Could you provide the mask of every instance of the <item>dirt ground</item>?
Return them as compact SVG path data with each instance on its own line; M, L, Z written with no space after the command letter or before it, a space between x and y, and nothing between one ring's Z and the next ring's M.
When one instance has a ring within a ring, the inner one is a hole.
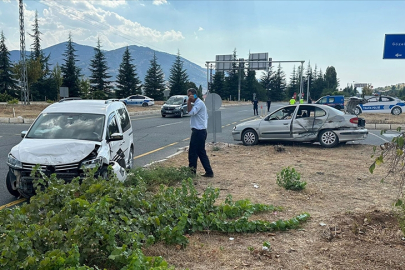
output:
M385 176L386 168L378 167L372 175L369 171L369 167L372 162L372 146L362 145L344 145L331 149L322 148L318 145L306 144L291 144L283 146L284 151L277 151L278 145L272 144L262 144L252 147L219 143L213 145L207 143L207 150L215 175L213 179L197 178L196 187L201 193L208 185L221 189L221 194L218 203L222 202L227 194L231 194L234 200L249 198L253 203L263 203L283 207L284 211L261 214L251 218L272 221L291 218L306 211L312 216L302 229L283 232L259 233L250 234L207 232L190 235L190 244L184 249L163 245L156 245L145 250L146 255L162 256L179 269L366 269L405 269L405 242L392 207L398 193L398 188L392 179L381 183L381 179ZM276 174L288 166L294 167L301 175L301 181L306 181L307 185L304 191L288 191L276 184ZM183 152L162 164L172 166L187 166L187 152ZM271 245L271 252L262 252L262 244L268 240ZM198 171L203 172L200 163Z

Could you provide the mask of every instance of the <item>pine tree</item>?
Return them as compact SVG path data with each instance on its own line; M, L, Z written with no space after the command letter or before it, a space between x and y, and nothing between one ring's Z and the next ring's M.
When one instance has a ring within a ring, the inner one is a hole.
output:
M279 64L278 68L274 75L274 85L272 88L272 92L274 100L272 101L281 101L285 99L286 83L285 74L281 67L281 64Z
M32 32L33 30L33 34L29 34L33 39L33 43L31 46L31 53L30 58L34 60L39 60L41 64L41 68L43 73L41 77L42 78L45 76L49 75L50 71L49 62L50 55L49 55L45 57L40 44L41 40L40 35L42 34L39 30L38 16L38 12L36 10L35 17L33 27Z
M98 38L97 46L94 50L94 57L91 61L89 70L91 71L90 81L92 97L96 99L105 99L109 97L111 93L111 81L107 80L112 77L107 73L108 68L106 58L104 54L101 50L101 44Z
M137 94L141 94L141 83L136 72L136 66L130 62L133 61L130 53L128 47L127 47L123 55L122 63L121 63L119 68L119 72L117 76L117 98L123 98L132 95Z
M303 88L306 97L309 101L309 98L311 98L311 87L313 83L314 78L313 77L312 68L309 61L306 72L306 78L304 82L304 90ZM309 88L309 93L307 93L308 91Z
M144 89L145 95L156 100L163 100L164 96L163 92L165 89L165 85L164 74L162 70L160 65L157 62L157 58L155 54L150 62L150 66L148 70L147 71L144 81Z
M72 38L71 34L69 32L69 36L67 44L65 53L62 55L65 57L64 62L61 67L63 78L62 86L68 87L69 91L69 97L79 97L80 95L79 79L80 75L80 69L76 65L77 59L77 55L75 55L75 50L73 45Z
M211 85L210 93L216 93L222 97L222 98L227 99L228 97L225 93L225 82L224 73L220 71L216 71L214 75L213 82Z
M236 52L236 48L235 47L233 54L233 58L232 69L225 78L225 89L223 98L224 97L228 97L233 100L238 100L239 92L238 94L239 85L239 81L242 82L244 77L244 66L239 66Z
M170 93L171 97L173 95L186 95L187 93L187 88L188 76L185 69L183 69L183 62L180 57L180 52L178 52L174 63L170 70L169 85Z
M18 88L17 82L14 78L13 69L13 67L10 61L10 53L7 48L5 42L5 38L3 32L1 32L0 41L0 94L4 94L5 98L7 96L11 96L16 97L17 92Z
M297 77L297 70L295 66L296 65L294 65L292 73L290 77L289 84L287 88L287 94L289 97L289 98L293 96L295 92L298 96L299 92L299 77Z
M270 67L267 71L263 72L263 73L260 79L260 83L264 89L265 89L267 98L270 98L271 100L275 100L273 95L274 79L274 73L273 68L271 65Z

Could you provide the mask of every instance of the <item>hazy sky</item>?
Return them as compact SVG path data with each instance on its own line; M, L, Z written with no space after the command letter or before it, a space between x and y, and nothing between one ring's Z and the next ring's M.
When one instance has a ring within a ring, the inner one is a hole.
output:
M32 33L35 11L38 11L40 32L42 32L42 49L66 41L71 31L74 43L95 46L99 37L104 50L110 50L130 45L146 46L155 50L175 54L180 51L181 56L203 67L207 61L215 61L215 55L232 54L236 48L238 58L248 58L249 52L254 53L268 52L274 60L305 61L304 68L310 63L313 69L316 66L324 72L328 66L334 66L337 72L341 88L353 83L370 83L375 87L390 85L405 82L405 60L382 60L385 34L405 34L405 1L238 1L158 0L106 1L24 0L25 14L26 46L29 50L32 40L28 34ZM17 0L0 0L0 29L6 37L6 44L9 50L19 50L19 16ZM294 64L282 64L284 72L290 77Z

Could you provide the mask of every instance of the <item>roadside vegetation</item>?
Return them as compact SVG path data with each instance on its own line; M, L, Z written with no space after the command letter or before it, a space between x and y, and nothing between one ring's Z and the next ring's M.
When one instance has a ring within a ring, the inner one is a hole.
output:
M303 213L290 219L271 222L264 220L248 220L251 215L262 212L282 211L281 207L263 204L255 204L246 199L234 201L229 194L223 203L216 203L220 190L208 187L199 195L194 186L192 176L187 168L154 167L149 169L137 169L130 174L128 181L122 183L111 176L109 181L94 178L94 171L89 172L80 185L78 178L67 184L53 176L49 178L43 175L35 184L37 195L31 198L30 202L19 207L0 211L0 268L5 269L164 269L174 269L161 257L148 257L143 254L142 249L158 243L186 247L188 243L188 235L203 231L211 231L241 233L248 233L296 229L309 218L309 214Z

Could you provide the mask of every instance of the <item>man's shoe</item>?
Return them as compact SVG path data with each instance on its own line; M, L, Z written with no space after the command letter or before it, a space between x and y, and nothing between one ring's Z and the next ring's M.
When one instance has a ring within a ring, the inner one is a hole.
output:
M214 174L213 173L209 174L205 173L200 175L203 177L210 177L210 178L214 177Z

